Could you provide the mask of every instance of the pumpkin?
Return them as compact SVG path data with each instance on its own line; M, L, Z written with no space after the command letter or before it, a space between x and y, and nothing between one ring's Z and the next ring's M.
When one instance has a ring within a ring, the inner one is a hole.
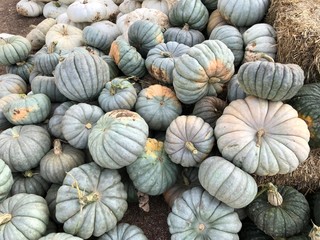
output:
M202 2L210 12L211 12L216 9L217 9L217 4L218 0L201 0Z
M240 230L242 225L237 214L233 209L212 196L206 191L200 187L195 187L184 192L181 197L174 202L172 209L168 216L167 221L171 235L171 239L212 239L239 239L237 234Z
M126 223L119 223L116 227L112 229L98 238L98 240L127 240L131 239L140 240L147 240L147 238L143 232L142 229L135 225L133 225Z
M32 71L34 67L34 55L29 55L26 60L21 62L17 62L16 64L6 66L6 72L10 74L14 74L20 76L24 81L28 83L29 81L30 74Z
M42 157L50 150L51 144L50 136L48 132L43 128L39 126L33 125L19 125L5 130L0 133L0 159L4 160L13 172L19 171L21 172L37 167Z
M185 26L181 27L171 27L167 29L164 33L164 39L166 43L172 41L180 43L188 46L191 47L204 41L205 39L205 35L204 37L203 33L198 30L192 29L191 30L187 24Z
M140 9L142 5L143 4L139 1L131 0L123 0L119 5L119 9L121 14L119 15L129 13L137 9Z
M147 123L150 129L159 130L165 131L170 124L170 123L182 113L182 106L175 94L170 88L157 84L148 87L140 91L135 105L135 110Z
M289 102L290 105L294 107L294 109L298 111L298 116L305 121L308 127L310 134L310 139L309 144L311 148L316 148L320 147L320 115L317 110L318 108L318 103L320 99L320 83L311 83L309 84L305 84ZM320 222L317 224L320 225Z
M146 74L145 61L139 52L133 47L125 40L124 39L119 37L119 38L112 42L109 54L117 65L120 70L127 76L142 77Z
M244 99L247 95L241 87L239 83L237 74L235 74L230 80L228 83L227 90L227 100L230 102L237 99Z
M109 68L110 80L111 80L119 76L120 76L120 71L117 65L114 61L112 57L108 55L104 55L100 57L108 64Z
M13 184L13 176L11 171L8 165L1 159L0 160L0 203L4 200L6 199L9 194Z
M3 113L3 110L2 110L5 105L13 100L18 99L20 98L20 94L10 94L1 98L0 99L0 132L10 127L12 127L12 125L7 119Z
M132 25L131 24L128 30L128 40L130 45L136 48L143 58L147 56L149 50L155 47L156 45L164 42L164 37L161 29L160 26L147 20L137 20L139 21L135 21Z
M129 110L133 108L136 102L137 98L137 93L132 83L130 83L126 78L122 78L118 77L120 78L115 78L111 80L112 81L106 83L105 87L101 92L98 99L99 104L102 109L106 112L118 109L125 109Z
M12 196L16 194L21 193L35 194L44 197L46 194L51 184L43 178L40 174L40 168L37 168L33 169L27 170L23 172L14 172L13 175L13 179L14 181L10 192Z
M68 144L61 143L60 139L55 139L53 143L53 147L40 161L40 175L47 181L51 183L62 184L64 178L67 172L73 168L85 163L85 155L83 151L75 148Z
M207 158L200 164L199 169L199 175L198 175L200 183L204 189L206 189L210 194L226 204L231 207L236 208L241 208L245 207L252 202L255 197L257 193L258 188L256 183L253 177L239 168L234 165L230 162L223 158L218 156L214 156Z
M57 193L62 184L55 184L53 183L47 191L45 198L46 201L49 209L50 214L50 218L56 222L57 223L59 223L56 218L55 216L56 210L56 199Z
M177 0L143 0L141 6L143 8L155 9L159 10L167 15L168 15L170 10L173 6Z
M217 9L213 11L212 11L209 17L209 18L206 30L207 35L210 36L211 33L214 28L225 25L229 25L228 24L224 18L221 15L218 9Z
M261 230L247 217L242 222L242 227L239 233L239 235L240 239L245 240L272 240L274 239L270 236L266 234Z
M174 66L175 59L185 53L186 53L189 48L188 46L174 41L170 41L166 43L161 43L157 45L149 51L146 59L145 60L145 65L147 69L149 74L156 79L164 83L168 84L172 84L173 80L172 73Z
M145 146L144 151L135 161L126 167L128 174L134 185L137 190L146 194L151 195L160 195L175 183L177 179L177 175L179 171L179 167L171 161L164 149L163 142L157 140L153 138L148 138Z
M201 118L196 116L191 115L187 116L186 115L182 115L173 120L170 124L166 131L164 146L166 152L174 163L180 164L184 167L188 167L197 165L205 159L209 154L213 148L215 139L213 133L213 128Z
M15 74L8 73L6 74L0 75L0 98L12 94L23 94L27 93L27 84L20 76Z
M238 71L237 75L239 84L246 94L255 96L264 99L275 101L282 101L287 100L293 97L299 90L303 86L304 82L304 72L300 66L296 64L287 64L277 63L265 61L256 61L252 62L248 62L241 65Z
M186 104L191 104L196 102L206 95L215 96L223 90L223 84L228 82L234 73L234 56L230 49L225 44L218 40L207 40L190 48L187 53L184 54L177 58L173 72L173 85L177 96L179 100Z
M110 79L108 68L108 64L99 56L93 55L86 51L80 50L69 54L63 61L58 64L55 70L56 85L60 92L69 99L75 101L80 102L89 101L97 99L100 93L104 86Z
M28 39L22 36L16 35L12 36L4 39L0 37L0 65L9 65L24 61L27 58L31 51L31 44Z
M148 124L145 121L138 113L123 109L119 109L108 112L100 118L94 127L93 127L88 140L88 147L94 161L103 168L119 169L132 163L143 153L149 132Z
M67 12L61 14L56 18L57 24L61 24L70 25L75 27L81 30L83 30L85 27L90 25L92 23L88 22L77 22L77 23L70 20L70 19L67 14Z
M265 187L266 189L251 202L247 208L249 218L256 224L258 228L274 238L281 237L289 237L301 232L307 224L309 220L310 212L309 204L304 195L297 190L290 186L274 186L271 182ZM270 221L270 216L272 216L272 221Z
M61 232L57 233L51 233L44 236L39 239L40 240L81 240L82 238L77 237L70 234L65 233Z
M56 217L59 222L63 223L63 228L66 233L78 236L84 239L88 239L92 236L99 237L116 226L117 222L121 220L128 206L126 201L127 195L122 184L120 175L118 171L99 167L96 163L92 162L71 169L63 180L63 185L59 188L56 199Z
M16 10L19 15L27 17L37 17L41 15L42 15L44 6L45 4L41 2L37 2L30 0L21 0L16 3Z
M55 19L56 18L61 14L67 11L68 5L62 3L56 0L54 1L52 1L45 4L43 8L43 16L46 18L51 18Z
M219 0L217 5L217 9L218 9L222 17L228 22L235 26L240 27L249 27L261 21L265 15L268 9L270 4L270 0Z
M41 123L43 121L47 118L50 112L51 108L51 103L49 98L45 94L40 93L36 94L29 95L21 94L19 99L16 99L11 102L7 103L2 109L3 113L9 122L15 125L21 125Z
M249 173L254 173L261 176L290 173L296 169L300 163L306 160L309 154L310 150L308 143L310 136L307 125L303 120L299 118L296 110L289 105L280 101L276 102L269 101L250 96L243 99L239 99L231 102L225 109L222 115L217 121L214 131L217 139L217 145L223 157L231 161L237 166Z
M44 198L40 196L33 194L21 193L13 196L3 201L0 205L0 217L1 221L0 228L0 238L3 239L36 240L40 238L45 232L49 221L49 212L48 207Z
M171 25L175 27L182 27L186 24L192 29L198 30L200 31L204 29L208 21L209 17L209 13L207 9L203 3L199 0L179 0L181 1L176 1L174 5L172 7L169 12L169 20Z
M70 145L76 148L83 149L87 147L88 137L93 128L97 122L104 114L103 110L99 106L92 105L85 103L80 103L72 106L68 108L62 118L61 123L62 133L64 137Z

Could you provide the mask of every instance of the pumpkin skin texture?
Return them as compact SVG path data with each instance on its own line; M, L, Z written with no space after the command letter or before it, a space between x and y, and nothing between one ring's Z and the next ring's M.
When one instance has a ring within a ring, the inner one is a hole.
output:
M145 147L144 152L138 157L136 161L126 167L129 176L137 190L141 192L145 193L149 195L160 195L176 182L179 169L178 165L174 164L170 159L164 149L163 142L157 140L152 138L148 138Z
M7 119L3 113L3 107L8 103L16 99L19 99L20 97L20 95L18 94L10 94L1 98L0 99L0 132L10 127L12 127L12 125Z
M10 192L11 188L13 184L13 176L9 167L1 158L0 160L0 203L4 200L6 199Z
M16 10L18 14L23 16L26 17L37 17L41 15L42 15L43 11L44 3L40 2L33 1L29 0L21 0L17 2L16 6Z
M213 148L215 139L213 133L213 128L201 118L196 116L187 116L183 115L178 117L172 121L166 131L165 139L164 144L165 150L169 156L172 161L177 164L180 164L184 167L189 167L194 166L203 161L209 154Z
M218 3L217 8L224 19L225 19L233 25L239 27L249 27L256 23L261 21L265 15L268 9L270 4L270 0L235 0L219 0Z
M55 139L53 148L41 159L40 164L40 174L45 180L49 182L58 184L62 184L64 178L67 172L73 168L85 163L85 153L81 150L75 148L68 144L62 144L59 139Z
M150 75L156 79L166 84L172 84L173 80L172 73L174 66L175 59L188 51L189 47L186 45L180 43L172 41L165 43L161 43L157 45L149 51L147 57L145 61L145 65Z
M240 231L242 224L237 214L233 209L212 196L200 187L195 187L184 192L181 197L174 202L172 209L168 216L167 221L172 240L185 239L185 240L198 239L223 239L238 240L239 238L237 233Z
M316 110L318 110L318 104L320 100L320 83L311 83L309 84L305 84L291 100L289 100L289 104L294 107L297 111L300 118L304 120L307 124L310 134L310 140L309 144L312 149L320 147L320 113ZM320 221L319 223L318 225L320 225Z
M227 90L227 98L228 102L230 102L234 100L241 99L243 99L248 96L247 95L240 86L237 75L236 73L230 80L228 83Z
M16 64L6 66L6 72L11 74L15 74L21 77L24 81L28 83L30 74L32 71L34 67L34 55L29 55L24 61L16 63Z
M255 197L257 193L258 188L254 178L250 175L223 158L218 156L214 156L206 159L200 164L199 169L199 175L198 175L200 183L204 189L206 189L210 194L226 204L231 207L236 208L241 208L245 207L252 202Z
M170 123L182 113L182 106L175 94L170 88L161 85L155 84L157 85L152 85L140 91L135 105L135 110L147 123L150 129L159 130L165 131L170 124Z
M45 233L47 226L49 222L49 212L48 207L44 198L37 195L24 193L20 193L13 196L3 201L0 205L0 216L2 220L6 216L7 216L6 220L0 225L0 239L8 239L31 240L36 240L40 238Z
M298 118L298 114L296 110L289 105L279 101L275 102L265 100L250 96L243 99L239 99L231 102L225 109L221 117L217 120L215 129L214 129L217 140L217 145L223 157L231 161L237 166L249 173L254 173L261 176L290 173L296 169L300 163L306 160L309 154L310 150L308 143L310 135L307 125L302 119Z
M191 47L204 41L205 37L200 30L190 29L188 25L186 25L182 27L171 27L167 29L164 33L164 38L166 43L172 41L187 45L187 46Z
M40 238L39 240L82 240L82 238L77 237L70 234L65 233L61 232L59 233L51 233L47 235Z
M274 238L279 237L289 237L294 235L300 233L309 221L310 211L309 205L304 195L292 187L290 186L279 186L276 191L281 195L283 202L282 200L279 204L275 204L269 200L270 196L272 190L268 190L259 195L255 200L251 202L247 208L247 212L250 219L256 224L258 228Z
M145 145L149 131L148 125L142 117L138 113L122 109L120 110L115 110L108 112L98 120L97 124L93 127L88 140L88 147L94 161L103 168L118 169L128 165L135 161L144 150Z
M49 208L50 216L50 218L54 220L56 223L60 223L57 220L55 215L56 211L56 199L57 193L62 184L56 184L52 183L46 194L45 199Z
M43 128L39 126L33 125L19 125L5 130L0 133L0 159L4 160L13 172L19 171L22 172L37 167L42 157L50 150L51 144L50 136L48 132Z
M110 81L109 69L108 65L101 57L93 55L86 51L75 51L69 54L64 60L58 64L55 70L56 84L59 91L69 99L74 101L81 102L95 100L97 99L106 82Z
M249 95L252 95L260 98L275 101L284 101L289 99L293 97L299 90L303 86L304 82L304 72L300 66L295 64L287 64L275 63L263 61L256 61L242 64L239 69L237 74L240 87Z
M8 73L6 74L0 75L0 98L10 94L25 94L27 91L27 85L25 81L19 76L15 74L12 74Z
M213 96L217 96L218 93L222 92L223 84L229 81L234 73L234 56L230 49L225 44L218 40L207 40L190 48L188 52L177 58L173 72L173 83L174 89L179 100L186 104L191 104L196 102L206 95Z
M119 223L116 227L106 233L97 239L100 240L128 240L132 239L137 240L147 240L147 238L143 232L142 229L134 225L131 225L127 223Z
M109 68L110 80L111 80L119 76L120 76L120 70L117 65L114 61L112 57L108 55L104 55L100 57L108 64Z
M15 64L19 62L23 61L27 58L31 51L31 44L27 38L17 35L15 35L8 38L3 39L2 37L0 40L0 65L8 65Z
M16 99L11 102L7 103L3 108L3 113L8 120L10 122L15 125L23 125L40 123L45 120L48 116L50 112L51 106L51 101L45 94L39 93L38 94L24 95L20 95L20 99Z
M228 24L224 18L221 15L218 9L216 9L210 14L206 30L207 35L210 36L211 33L214 28L225 25L229 25Z
M66 233L78 236L84 239L88 239L92 236L99 237L116 226L117 222L121 220L128 206L126 201L127 195L122 184L120 175L117 170L103 169L93 162L91 162L72 169L65 177L62 185L58 191L56 201L56 217L59 222L63 223L63 228Z

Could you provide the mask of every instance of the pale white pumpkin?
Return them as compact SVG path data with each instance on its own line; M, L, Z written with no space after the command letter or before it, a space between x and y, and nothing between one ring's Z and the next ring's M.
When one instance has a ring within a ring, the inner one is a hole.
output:
M56 18L61 14L67 11L68 5L62 3L58 1L52 1L46 4L45 5L43 9L43 16L47 18Z
M141 8L141 2L133 0L125 0L119 5L119 9L121 13L125 14L133 11L139 8Z
M13 34L5 33L0 33L0 38L4 39L14 36Z
M65 4L68 5L69 5L75 2L77 0L59 0L60 2Z
M59 15L56 19L57 23L61 24L65 24L73 26L78 28L82 30L87 26L91 25L93 23L87 22L82 22L76 23L70 20L66 12L64 13Z
M56 49L59 50L71 50L76 47L78 47L84 45L83 39L82 36L82 30L76 27L70 25L64 24L56 24L50 28L46 35L46 45L49 46L54 42L56 42Z
M167 15L169 14L169 10L171 9L175 2L179 1L177 0L145 0L142 2L142 6L143 8L156 9L166 14Z
M37 17L41 15L42 15L44 5L46 5L42 2L35 2L31 0L20 0L16 5L16 10L18 14L23 16L30 17Z
M117 16L120 11L119 6L115 4L112 0L97 0L103 3L107 8L107 13L106 20L112 20L112 21L116 19Z

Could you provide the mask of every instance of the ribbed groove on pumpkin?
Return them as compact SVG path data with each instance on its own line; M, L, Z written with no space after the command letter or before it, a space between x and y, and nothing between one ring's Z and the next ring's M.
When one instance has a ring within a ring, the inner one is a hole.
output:
M8 213L3 213L5 214L0 214L0 226L5 224L11 221L12 217L12 215Z

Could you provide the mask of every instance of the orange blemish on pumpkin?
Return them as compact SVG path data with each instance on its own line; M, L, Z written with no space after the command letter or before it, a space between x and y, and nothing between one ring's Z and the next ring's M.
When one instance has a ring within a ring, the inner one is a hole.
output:
M119 64L120 60L120 50L118 45L116 41L113 41L112 45L111 43L110 53L109 51L109 56L111 56L117 65Z
M304 120L306 123L310 133L310 137L313 138L317 137L316 136L316 135L313 129L314 125L313 118L311 116L307 116L302 114L298 114L298 117Z
M159 68L155 66L151 66L151 71L154 76L158 79L161 79L162 82L170 83L173 81L168 78L167 73L165 70L166 69Z
M156 38L156 42L161 43L165 42L164 41L164 37L163 34L159 34Z
M27 108L29 107L25 108L15 109L13 111L12 117L12 121L17 122L20 120L24 119L28 117L30 113L36 110L38 110L38 107L31 107Z
M217 83L219 82L224 83L230 80L230 79L234 73L234 70L232 69L227 68L225 64L221 61L216 59L212 61L211 61L207 67L205 68L204 68L206 73L209 78L209 82L212 83Z
M157 154L156 153L161 151L163 148L163 142L159 141L155 140L157 139L148 138L145 147L145 153L153 158L157 158Z

